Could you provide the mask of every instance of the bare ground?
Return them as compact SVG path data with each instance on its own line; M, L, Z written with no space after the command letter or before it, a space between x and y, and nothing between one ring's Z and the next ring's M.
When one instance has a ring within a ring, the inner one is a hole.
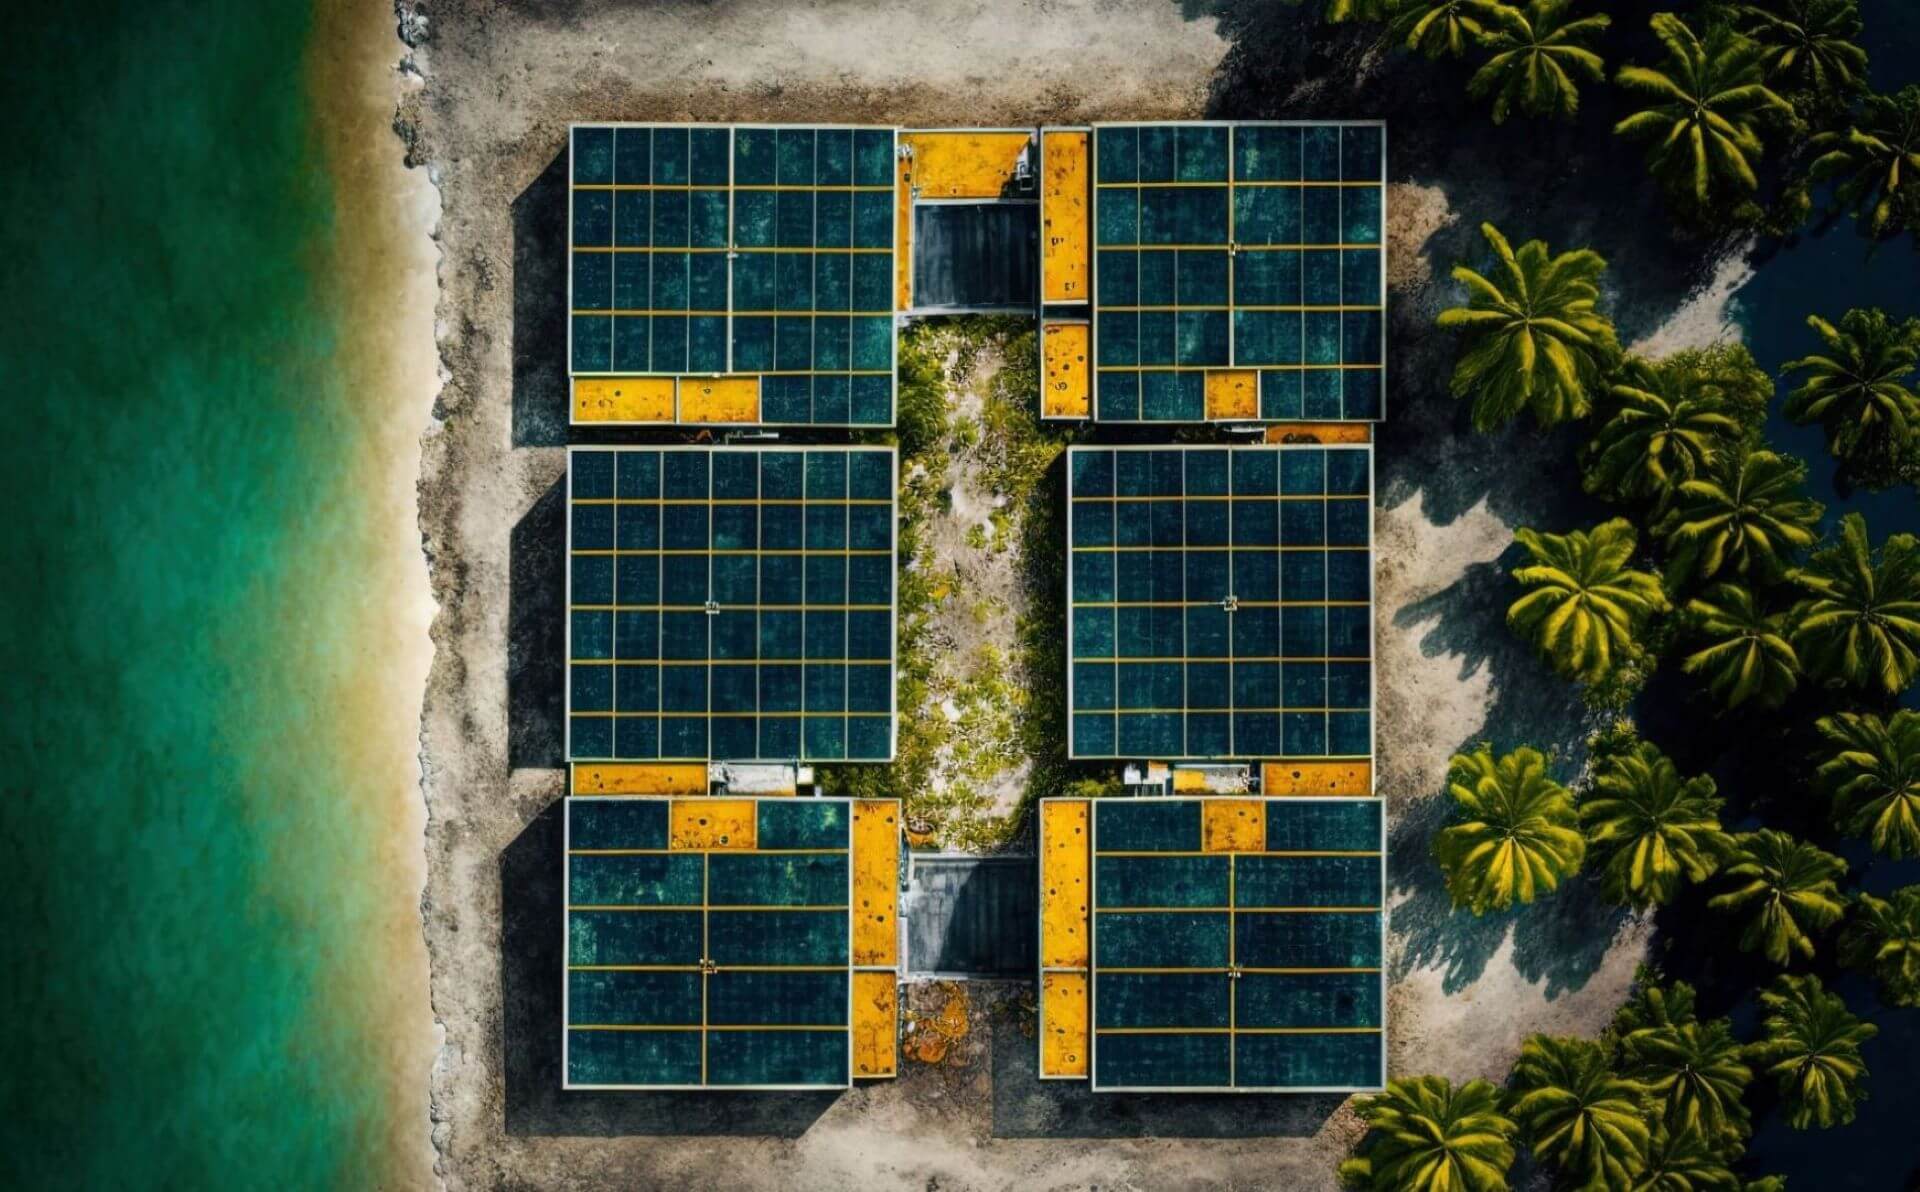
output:
M963 1062L908 1063L901 1079L830 1096L563 1095L558 1091L560 726L565 369L564 350L564 128L571 119L713 119L976 124L1200 115L1226 43L1166 0L966 0L929 6L870 0L758 6L741 3L551 4L536 12L475 1L401 12L424 88L403 101L396 129L442 191L439 341L445 383L425 447L420 523L439 610L423 730L429 878L423 902L435 1014L446 1031L431 1090L439 1175L454 1187L580 1186L794 1188L1326 1187L1359 1125L1335 1097L1090 1097L1081 1085L1037 1082L1021 989L977 986ZM1449 915L1426 853L1447 753L1477 736L1548 743L1579 734L1580 712L1503 634L1495 565L1511 520L1545 478L1500 456L1505 443L1463 436L1446 402L1400 407L1382 438L1380 540L1393 546L1379 580L1380 768L1393 824L1393 1069L1462 1075L1502 1071L1525 1031L1597 1029L1645 943L1645 931L1570 889L1546 913L1485 920ZM1445 362L1423 329L1438 304L1436 281L1461 246L1444 191L1433 182L1394 200L1395 324L1401 374L1428 391ZM1325 91L1309 87L1239 108L1247 116Z

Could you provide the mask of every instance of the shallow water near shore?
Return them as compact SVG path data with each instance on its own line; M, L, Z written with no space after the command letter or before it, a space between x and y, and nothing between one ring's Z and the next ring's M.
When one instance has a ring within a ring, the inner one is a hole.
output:
M418 544L406 542L412 458L393 450L396 417L418 438L432 394L393 394L374 384L355 299L335 278L357 224L341 214L313 89L309 49L342 16L287 3L206 8L172 5L16 10L5 18L8 147L0 342L10 426L0 460L6 567L0 575L0 737L7 762L0 811L0 864L9 885L0 940L0 1054L7 1058L0 1115L0 1183L12 1187L407 1186L423 1181L430 1029L418 924L420 819L414 751L425 645Z

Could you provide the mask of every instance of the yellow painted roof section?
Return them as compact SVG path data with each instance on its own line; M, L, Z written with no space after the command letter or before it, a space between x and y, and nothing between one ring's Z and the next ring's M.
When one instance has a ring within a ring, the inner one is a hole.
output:
M1249 370L1209 370L1205 376L1205 414L1208 419L1256 419L1259 413L1257 373Z
M1317 762L1265 763L1262 769L1262 793L1268 796L1317 795L1322 796L1373 796L1371 763L1355 761L1321 761Z
M1202 849L1206 852L1263 852L1266 846L1264 805L1258 800L1215 798L1202 803Z
M898 990L895 972L889 971L860 971L853 974L853 1018L852 1022L853 1074L856 1078L890 1077L897 1074L898 1034Z
M757 808L753 800L707 799L693 800L676 799L671 806L669 826L669 850L753 850L757 844Z
M1041 983L1041 1034L1040 1077L1086 1077L1089 1073L1089 1009L1088 978L1084 973L1044 973Z
M852 839L853 857L853 964L898 966L898 889L900 833L900 803L895 800L858 800L853 803Z
M703 763L681 764L646 763L576 763L572 771L572 794L579 795L704 795L709 791L707 766Z
M1083 799L1047 799L1040 802L1041 894L1041 968L1085 968L1089 965L1090 849L1090 803Z
M1301 422L1269 424L1266 431L1266 441L1270 443L1301 442L1309 441L1325 444L1367 443L1372 441L1372 424L1361 422Z
M1089 326L1084 323L1048 323L1042 329L1043 363L1042 414L1049 418L1086 418L1090 415Z
M755 375L711 378L687 378L680 383L679 422L687 424L730 423L757 423L760 418L760 377Z
M959 130L904 132L898 139L911 150L911 168L907 179L920 198L997 198L1009 192L1017 164L1033 139L1031 132Z
M675 377L577 377L572 380L573 415L575 422L624 422L671 423L674 418L675 394Z
M1041 216L1043 302L1086 302L1090 296L1090 244L1089 225L1090 193L1089 132L1062 130L1043 132Z

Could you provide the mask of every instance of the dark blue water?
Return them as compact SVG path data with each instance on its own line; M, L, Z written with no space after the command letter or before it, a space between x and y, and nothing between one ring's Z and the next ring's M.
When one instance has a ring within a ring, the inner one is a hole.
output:
M1852 1125L1826 1130L1791 1130L1775 1108L1760 1112L1745 1168L1752 1173L1782 1173L1797 1192L1813 1189L1893 1190L1920 1187L1920 1083L1913 1075L1920 1062L1920 1009L1897 1009L1881 1004L1873 981L1845 974L1830 982L1854 1012L1877 1024L1880 1034L1863 1048L1871 1071L1870 1094ZM1920 256L1910 238L1875 247L1855 233L1851 220L1842 220L1822 234L1805 236L1760 257L1757 275L1735 295L1735 313L1758 364L1777 374L1780 364L1823 348L1804 320L1813 313L1835 322L1848 308L1878 306L1895 317L1920 316ZM1863 513L1875 541L1895 532L1920 532L1920 497L1907 485L1875 493L1858 490L1843 494L1835 486L1836 468L1820 426L1794 426L1781 415L1778 399L1766 431L1774 446L1808 461L1810 492L1826 504L1828 529L1846 513ZM1886 92L1920 80L1920 7L1909 0L1862 0L1873 87ZM1920 862L1893 863L1876 858L1863 844L1840 849L1852 868L1853 887L1880 894L1920 880ZM1735 1009L1736 1022L1744 1034L1754 1029L1757 1016L1750 998ZM1920 707L1920 690L1904 702ZM1781 380L1781 398L1794 382Z

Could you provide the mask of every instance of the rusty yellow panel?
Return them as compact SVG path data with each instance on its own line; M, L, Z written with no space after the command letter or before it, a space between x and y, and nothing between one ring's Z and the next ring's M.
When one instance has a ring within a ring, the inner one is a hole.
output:
M895 800L858 800L853 803L853 964L858 965L898 965L898 937L897 914L900 832L900 803Z
M897 1074L898 1008L898 993L895 973L864 971L853 973L853 1075L857 1078L889 1077Z
M1043 302L1085 302L1090 298L1089 175L1088 133L1083 131L1051 131L1043 133L1043 168L1041 214Z
M1262 779L1263 793L1270 796L1309 795L1344 796L1369 796L1373 794L1371 766L1368 762L1342 761L1321 762L1264 763Z
M576 795L704 795L709 790L706 764L661 764L601 763L597 764L576 764L573 768L572 792Z
M1089 965L1090 843L1089 831L1090 805L1086 799L1046 799L1040 803L1041 877L1041 964L1043 968L1084 968Z
M1256 419L1259 412L1257 375L1254 371L1234 370L1212 370L1205 374L1205 407L1206 417L1213 420L1236 419Z
M671 423L674 418L675 377L582 377L573 379L573 408L575 422L656 423Z
M680 387L680 422L685 423L756 423L760 416L760 379L757 375L713 378L684 378Z
M1265 850L1265 817L1263 805L1257 800L1216 798L1207 800L1202 805L1202 846L1204 852L1260 852Z
M904 156L896 158L896 237L895 246L896 282L896 311L908 311L912 305L911 267L912 207L911 181L913 162Z
M1039 1075L1043 1077L1086 1077L1089 1070L1089 1017L1088 978L1085 974L1063 973L1045 973L1042 978L1042 999L1041 1018L1043 1026Z
M1203 771L1191 769L1175 769L1172 773L1172 789L1175 794L1205 794L1208 790L1208 775Z
M911 149L910 183L920 198L995 198L1012 193L1012 183L1018 163L1032 142L1031 132L959 130L903 133L899 139Z
M1266 441L1270 443L1313 442L1325 444L1371 443L1371 424L1360 422L1304 422L1300 423L1275 423L1267 426Z
M751 850L756 847L757 817L755 804L749 800L703 799L694 800L675 800L671 806L669 846L671 850Z
M1086 418L1090 415L1089 348L1089 326L1083 323L1050 323L1043 328L1043 416L1050 418Z

